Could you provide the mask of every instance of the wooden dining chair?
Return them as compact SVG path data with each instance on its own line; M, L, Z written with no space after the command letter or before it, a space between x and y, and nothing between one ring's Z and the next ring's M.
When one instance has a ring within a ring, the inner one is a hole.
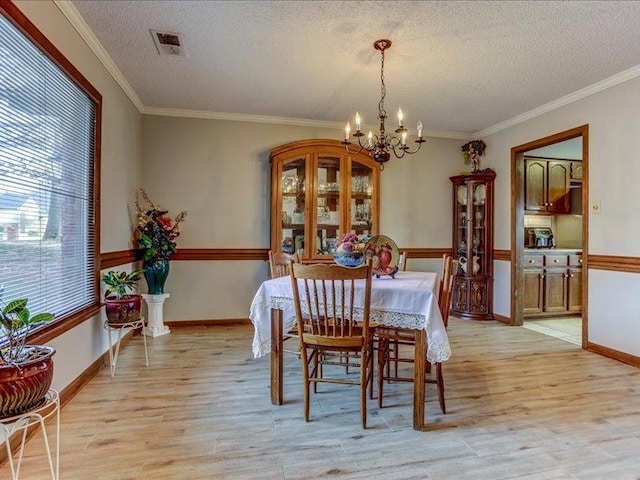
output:
M378 375L378 406L382 408L384 381L395 381L410 382L414 381L413 376L405 377L398 375L397 365L401 363L414 363L413 355L404 357L397 354L400 347L404 345L415 346L415 331L410 329L392 328L382 328L376 327ZM457 262L449 254L444 261L443 276L441 281L442 287L438 301L439 308L446 327L449 314L452 296L453 273L457 268ZM444 381L442 369L442 365L439 361L435 366L435 378L425 377L425 383L437 385L438 397L442 412L446 414L446 406L444 392ZM389 363L394 363L394 374L390 375ZM395 352L389 347L395 343ZM430 373L430 368L426 373Z
M290 268L292 263L300 263L300 259L298 253L290 254L282 252L275 252L271 250L268 252L268 256L270 275L271 279L290 275ZM297 325L292 330L283 335L283 342L291 339L295 339L295 350L283 348L283 352L299 355L299 351L297 348Z
M360 385L360 406L362 427L366 428L367 411L366 402L367 387L372 388L373 378L373 337L369 322L369 315L371 296L372 268L370 259L366 264L359 267L351 268L333 264L320 264L306 265L295 263L291 265L291 279L300 343L301 359L303 375L304 413L305 422L310 420L310 386L325 382L332 383ZM358 354L360 375L357 379L351 378L340 368L341 376L326 377L325 373L329 369L323 369L323 357L325 353L341 355L345 353ZM364 294L355 296L355 283L358 279L365 282Z
M290 267L291 263L299 263L300 261L298 253L289 254L282 252L275 252L271 250L268 252L269 257L270 279L286 276L290 274Z
M399 341L389 339L389 352L390 356L398 358L399 352ZM398 271L406 271L406 266L408 254L407 250L400 253L398 264ZM395 371L395 376L397 376L397 370L398 362L391 361L386 363L387 372L387 376L390 376L390 370L393 363Z
M406 271L406 265L407 261L408 253L407 251L401 251L400 254L398 264L398 270L401 271Z

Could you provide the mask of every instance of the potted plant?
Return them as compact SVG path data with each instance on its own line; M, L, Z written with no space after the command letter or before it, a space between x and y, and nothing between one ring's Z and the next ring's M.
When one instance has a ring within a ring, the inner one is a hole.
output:
M121 325L135 321L140 318L141 304L141 295L135 295L127 294L127 290L133 290L136 286L141 277L143 270L136 270L131 272L121 271L109 271L102 276L102 279L107 286L105 293L105 307L108 323L112 325Z
M187 211L181 211L173 220L168 214L168 210L162 209L152 201L145 189L139 188L139 197L136 202L136 224L134 232L134 236L138 246L144 250L144 276L148 286L148 293L155 295L164 293L164 285L169 272L169 261L171 257L177 250L176 238L180 235L180 224L187 215Z
M28 299L24 298L11 301L6 305L0 301L0 332L7 338L6 343L0 347L0 418L6 418L21 414L31 410L43 402L52 382L53 376L53 362L52 357L56 350L49 346L33 345L26 345L26 337L33 326L54 320L54 315L50 313L40 313L32 316L27 307Z
M486 145L484 141L480 140L473 140L468 142L461 147L463 153L464 163L472 165L472 172L478 172L480 169L480 157L484 155L486 149Z

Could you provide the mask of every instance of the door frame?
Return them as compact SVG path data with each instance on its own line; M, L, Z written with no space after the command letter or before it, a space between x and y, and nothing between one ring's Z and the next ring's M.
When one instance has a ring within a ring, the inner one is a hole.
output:
M582 347L586 347L588 335L588 244L589 200L588 164L589 126L586 124L520 145L511 148L511 282L511 299L510 324L521 326L523 322L524 253L524 164L523 157L525 152L582 136L582 164L583 168L582 191L582 272Z

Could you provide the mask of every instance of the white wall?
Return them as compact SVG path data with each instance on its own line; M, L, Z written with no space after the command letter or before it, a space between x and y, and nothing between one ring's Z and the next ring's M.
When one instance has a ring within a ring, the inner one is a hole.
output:
M128 206L133 202L136 189L140 183L141 173L141 116L111 76L53 2L47 1L14 1L17 6L92 84L103 96L102 132L101 209L101 252L131 249L131 228L127 214ZM107 349L108 344L101 318L97 316L60 336L50 343L57 351L54 359L55 365L54 388L62 389L77 377Z
M270 171L269 154L274 147L293 141L308 138L340 138L342 130L239 122L144 115L143 120L143 182L154 201L174 215L181 210L189 211L177 243L179 248L270 248ZM401 247L449 248L451 244L451 184L447 178L464 168L460 152L461 140L430 138L418 154L400 159L392 159L381 174L381 233L390 236ZM251 301L260 283L267 278L266 263L261 261L173 261L165 289L171 296L165 304L164 314L166 320L247 318ZM429 269L432 263L409 259L411 267ZM439 258L433 270L439 269Z
M638 126L640 122L640 78L636 78L486 137L487 149L494 160L499 179L496 191L496 215L495 248L510 249L510 149L515 146L584 124L589 124L589 202L600 200L602 204L601 214L589 216L588 254L632 256L640 256L640 242L636 241L640 234L640 191L637 187L637 180L640 176L640 151L637 147ZM637 314L640 304L637 291L628 288L629 274L612 272L593 271L589 271L589 341L634 355L640 355L640 342L629 342L628 338L636 338L640 323ZM497 278L494 304L496 313L509 316L511 294L508 279ZM617 306L615 316L608 309L614 302ZM509 272L498 271L496 275L505 275Z

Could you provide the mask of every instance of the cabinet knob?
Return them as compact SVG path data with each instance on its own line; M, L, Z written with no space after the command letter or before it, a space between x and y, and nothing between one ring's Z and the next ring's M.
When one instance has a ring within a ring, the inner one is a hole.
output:
M545 201L544 206L548 206L548 202L546 202Z
M558 263L559 261L559 259L554 259L554 263Z
M539 277L540 278L542 279L546 276L544 274L540 274Z
M574 274L571 274L570 277L573 278L574 276Z
M533 260L528 260L530 261L528 262L532 264L536 262Z
M549 203L549 206L553 206L553 203Z
M578 261L580 262L578 263L582 263L583 261L583 260L581 257Z

